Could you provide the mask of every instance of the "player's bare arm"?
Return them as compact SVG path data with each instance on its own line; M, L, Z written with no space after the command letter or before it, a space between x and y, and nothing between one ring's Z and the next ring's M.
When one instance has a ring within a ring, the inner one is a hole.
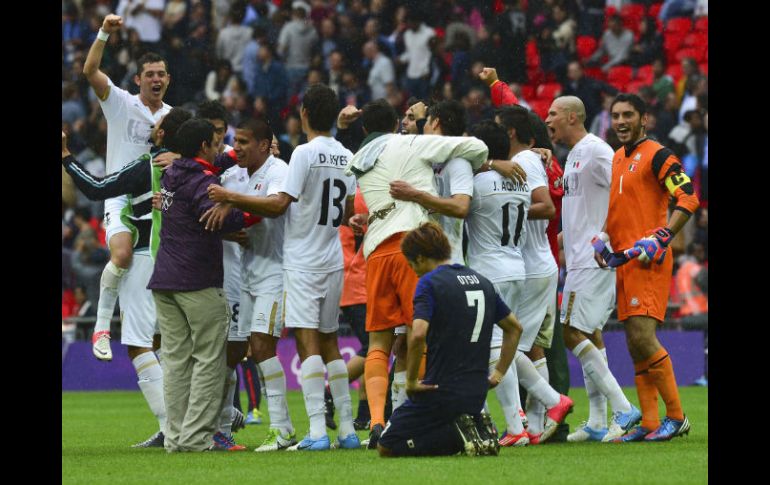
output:
M416 189L411 185L404 181L398 180L390 183L390 196L397 200L411 201L417 203L426 208L447 216L458 218L466 218L470 207L471 197L464 194L456 194L449 198L444 198L435 196L427 192Z
M205 224L205 230L210 231L217 231L221 229L227 216L233 208L231 204L218 202L204 213L198 221Z
M490 388L495 387L502 379L513 361L520 338L523 331L523 327L512 312L503 319L496 323L503 331L503 338L500 357L498 362L492 374L489 378Z
M422 356L425 350L425 345L429 322L421 319L414 319L412 327L408 330L407 339L408 343L407 354L407 377L406 386L407 394L429 391L437 389L439 385L427 385L418 380L419 369Z
M519 183L522 183L526 181L526 172L518 163L508 160L490 160L488 163L488 167L503 176Z
M346 129L356 120L362 115L363 111L359 109L353 105L347 105L339 112L337 120L337 127L340 129Z
M552 220L555 216L556 212L555 207L551 198L547 187L543 186L535 189L531 194L532 202L528 214L528 219L532 220L539 219Z
M292 198L285 193L274 194L266 197L258 196L252 196L230 191L219 185L211 184L208 188L208 194L210 199L219 203L225 203L242 210L257 215L273 218L283 215L292 201Z
M86 58L83 69L83 73L94 90L98 98L102 100L106 99L109 93L109 78L99 69L107 39L101 40L97 37L91 47ZM107 34L111 35L117 33L123 25L123 20L119 15L110 14L105 17L100 30Z
M180 154L172 152L164 152L154 157L152 162L154 166L160 167L163 170L167 169L173 162L175 160L181 158Z
M362 213L360 214L356 214L349 218L348 223L349 227L353 230L354 234L359 236L364 234L366 227L368 223L369 213Z

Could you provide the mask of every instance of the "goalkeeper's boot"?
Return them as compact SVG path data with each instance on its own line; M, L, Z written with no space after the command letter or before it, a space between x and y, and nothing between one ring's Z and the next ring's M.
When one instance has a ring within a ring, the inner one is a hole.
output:
M92 352L97 359L104 361L112 361L112 353L110 345L110 331L101 331L93 334L92 339Z
M547 441L554 433L557 429L558 425L562 423L568 414L572 412L573 408L573 400L565 395L561 394L559 403L551 408L547 410L544 430L540 436L538 441L541 443Z
M641 411L632 404L631 403L631 408L627 413L617 412L613 413L612 421L610 424L609 429L606 435L602 440L604 442L609 442L624 435L630 429L641 421L642 417Z
M675 437L688 434L690 430L690 423L685 415L683 420L677 420L667 417L664 418L659 428L646 436L643 440L648 442L659 441L668 441Z
M162 431L158 431L148 439L142 442L132 445L132 448L137 448L164 447L164 434Z
M287 449L289 451L317 451L330 450L331 446L328 435L325 435L318 439L311 439L309 432L299 443Z
M463 414L454 420L454 424L463 443L463 451L465 455L472 456L477 456L483 453L484 447L481 437L479 435L474 419L468 414Z
M608 428L603 428L599 430L596 430L588 426L586 422L583 422L579 428L575 431L567 436L567 442L588 442L592 441L601 442L608 432Z
M242 451L247 450L245 446L236 444L232 436L228 436L221 432L216 432L213 437L213 443L208 450L215 451Z
M643 441L647 435L651 434L651 430L648 429L641 426L636 426L623 436L612 440L613 443L623 443Z

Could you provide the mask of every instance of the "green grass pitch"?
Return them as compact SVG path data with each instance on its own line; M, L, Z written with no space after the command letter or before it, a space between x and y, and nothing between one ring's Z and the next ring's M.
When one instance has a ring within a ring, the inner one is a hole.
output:
M689 436L666 443L636 443L623 445L594 443L579 444L563 443L502 449L499 457L455 457L380 459L376 452L365 450L339 450L301 453L281 452L258 454L252 451L266 435L267 424L251 425L236 434L236 441L249 447L249 451L228 453L168 454L162 449L131 449L129 445L143 440L157 430L157 424L139 392L66 392L62 394L62 484L240 484L251 483L274 484L420 483L448 483L593 484L706 484L708 479L708 389L696 387L684 387L680 389L683 406L692 426ZM308 424L300 391L291 391L288 396L291 415L299 437L307 431ZM575 401L575 411L567 417L571 430L587 417L588 409L585 389L575 387L569 394ZM489 403L495 423L502 428L504 423L498 402L490 393ZM638 404L634 388L625 388L625 393L634 404ZM355 412L357 400L356 392L352 390ZM336 432L330 430L330 439L335 440ZM266 403L262 402L262 410L266 416ZM244 392L241 401L244 405L247 400ZM363 440L367 432L358 432Z

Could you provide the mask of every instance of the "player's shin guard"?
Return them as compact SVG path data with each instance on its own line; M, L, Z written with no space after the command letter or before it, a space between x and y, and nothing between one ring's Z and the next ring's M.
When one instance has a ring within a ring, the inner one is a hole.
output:
M114 312L115 306L118 296L118 286L121 279L127 271L127 269L118 267L110 260L103 270L100 282L100 293L97 308L97 318L94 333L105 331L110 331L110 321Z
M301 365L301 385L306 409L310 424L310 438L316 440L321 438L326 435L324 390L325 388L324 380L325 374L323 361L320 355L311 355L304 360Z
M385 423L384 414L387 390L388 388L388 355L385 351L376 348L369 350L366 358L365 369L365 378L371 418L371 426L379 424L384 427Z
M353 425L352 404L349 387L349 375L344 360L339 359L334 361L327 363L327 367L329 386L334 402L335 407L339 413L340 422L339 427L339 436L344 437L356 432Z
M500 382L495 388L496 395L504 414L508 432L515 435L522 433L524 429L519 410L521 406L519 390L519 383L515 365L511 365ZM500 348L496 348L490 350L489 373L492 373L499 359L500 352Z
M619 385L609 369L606 360L590 340L586 339L574 347L573 352L580 362L584 373L590 378L602 394L607 397L612 408L613 412L627 412L631 410L630 403L623 393Z
M145 352L134 358L132 362L136 370L138 378L138 384L141 391L152 412L158 420L159 424L160 430L165 432L166 420L166 412L164 399L163 382L163 373L157 358L153 352Z
M538 372L531 360L524 353L517 351L515 355L514 363L515 363L520 382L534 398L539 400L548 408L558 405L560 401L560 396Z
M666 406L666 416L681 422L684 418L672 363L670 356L666 350L661 347L648 361L650 362L649 373Z
M406 391L405 387L406 383L406 371L402 371L400 372L395 372L392 386L391 387L392 411L395 411L406 399Z
M220 407L220 414L218 430L227 436L231 436L232 432L231 428L233 417L233 402L237 384L237 377L236 370L229 367L226 367L224 394Z
M277 356L274 356L258 364L260 370L263 377L263 388L265 391L270 421L270 427L280 429L286 436L295 433L291 422L286 397L286 380L283 368Z

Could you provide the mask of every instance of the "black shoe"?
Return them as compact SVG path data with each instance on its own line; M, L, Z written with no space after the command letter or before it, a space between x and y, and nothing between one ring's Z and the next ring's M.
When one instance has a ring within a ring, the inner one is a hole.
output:
M242 412L238 408L233 408L231 430L233 433L245 428L245 418Z
M332 395L328 386L325 389L324 400L325 398L325 415L326 425L329 429L336 430L337 426L334 420L334 415L335 409Z
M479 435L474 419L469 414L461 414L454 422L458 432L458 434L463 443L463 454L470 456L477 456L482 454L483 446L482 441Z
M152 436L146 440L131 446L133 448L164 447L164 434L162 431L158 431Z
M371 429L369 437L369 442L366 449L376 449L379 440L384 428L381 424L377 424Z
M491 417L486 411L482 411L477 422L477 430L483 446L481 454L497 456L499 452L500 445L498 439L497 430Z
M371 420L362 418L359 415L353 422L354 428L356 431L360 431L369 429L370 425L370 421Z

